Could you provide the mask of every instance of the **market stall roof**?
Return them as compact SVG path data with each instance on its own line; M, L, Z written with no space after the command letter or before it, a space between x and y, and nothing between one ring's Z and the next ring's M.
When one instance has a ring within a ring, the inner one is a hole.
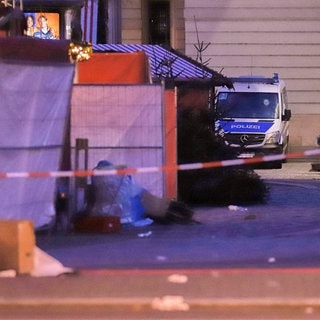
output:
M158 80L170 79L176 82L195 81L199 81L203 83L209 83L214 86L225 86L232 87L232 83L231 80L219 73L180 53L176 50L161 45L139 44L93 44L93 52L127 52L145 51L149 58L151 70L151 72L153 79Z

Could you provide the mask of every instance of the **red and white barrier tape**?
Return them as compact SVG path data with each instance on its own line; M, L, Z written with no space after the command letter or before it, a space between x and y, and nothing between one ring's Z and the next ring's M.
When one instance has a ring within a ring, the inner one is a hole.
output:
M208 168L215 168L250 164L274 161L287 159L307 157L320 155L320 147L319 149L315 149L283 155L270 155L266 156L242 159L235 159L202 163L183 164L170 166L156 167L132 168L120 169L98 170L63 171L47 172L14 172L0 173L0 179L9 178L46 178L50 177L57 178L100 176L109 175L123 175L128 174L149 173L154 172L175 171L192 170Z

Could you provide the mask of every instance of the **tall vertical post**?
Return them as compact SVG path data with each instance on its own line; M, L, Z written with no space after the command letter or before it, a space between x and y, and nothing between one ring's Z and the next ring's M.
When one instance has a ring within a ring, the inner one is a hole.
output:
M177 162L177 89L173 87L174 88L166 88L164 95L164 117L165 125L164 123L165 131L165 167L172 167L176 166ZM177 197L177 170L165 170L165 196L172 199Z

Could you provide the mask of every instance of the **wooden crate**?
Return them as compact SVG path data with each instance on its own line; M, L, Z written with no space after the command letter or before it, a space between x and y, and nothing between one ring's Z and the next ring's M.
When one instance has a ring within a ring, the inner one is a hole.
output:
M0 270L14 269L19 274L28 274L34 269L34 260L35 238L33 222L26 220L0 220Z

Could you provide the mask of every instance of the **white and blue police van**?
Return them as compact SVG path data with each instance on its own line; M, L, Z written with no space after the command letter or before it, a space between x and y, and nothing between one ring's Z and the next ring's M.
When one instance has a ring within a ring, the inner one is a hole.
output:
M291 112L288 107L288 103L286 87L284 81L279 79L278 74L274 74L272 78L257 76L248 76L231 78L233 85L232 89L221 87L217 89L215 107L215 132L227 147L232 148L235 152L236 156L243 159L270 155L286 154L289 140L289 121L291 117ZM270 162L268 168L281 168L283 160Z

